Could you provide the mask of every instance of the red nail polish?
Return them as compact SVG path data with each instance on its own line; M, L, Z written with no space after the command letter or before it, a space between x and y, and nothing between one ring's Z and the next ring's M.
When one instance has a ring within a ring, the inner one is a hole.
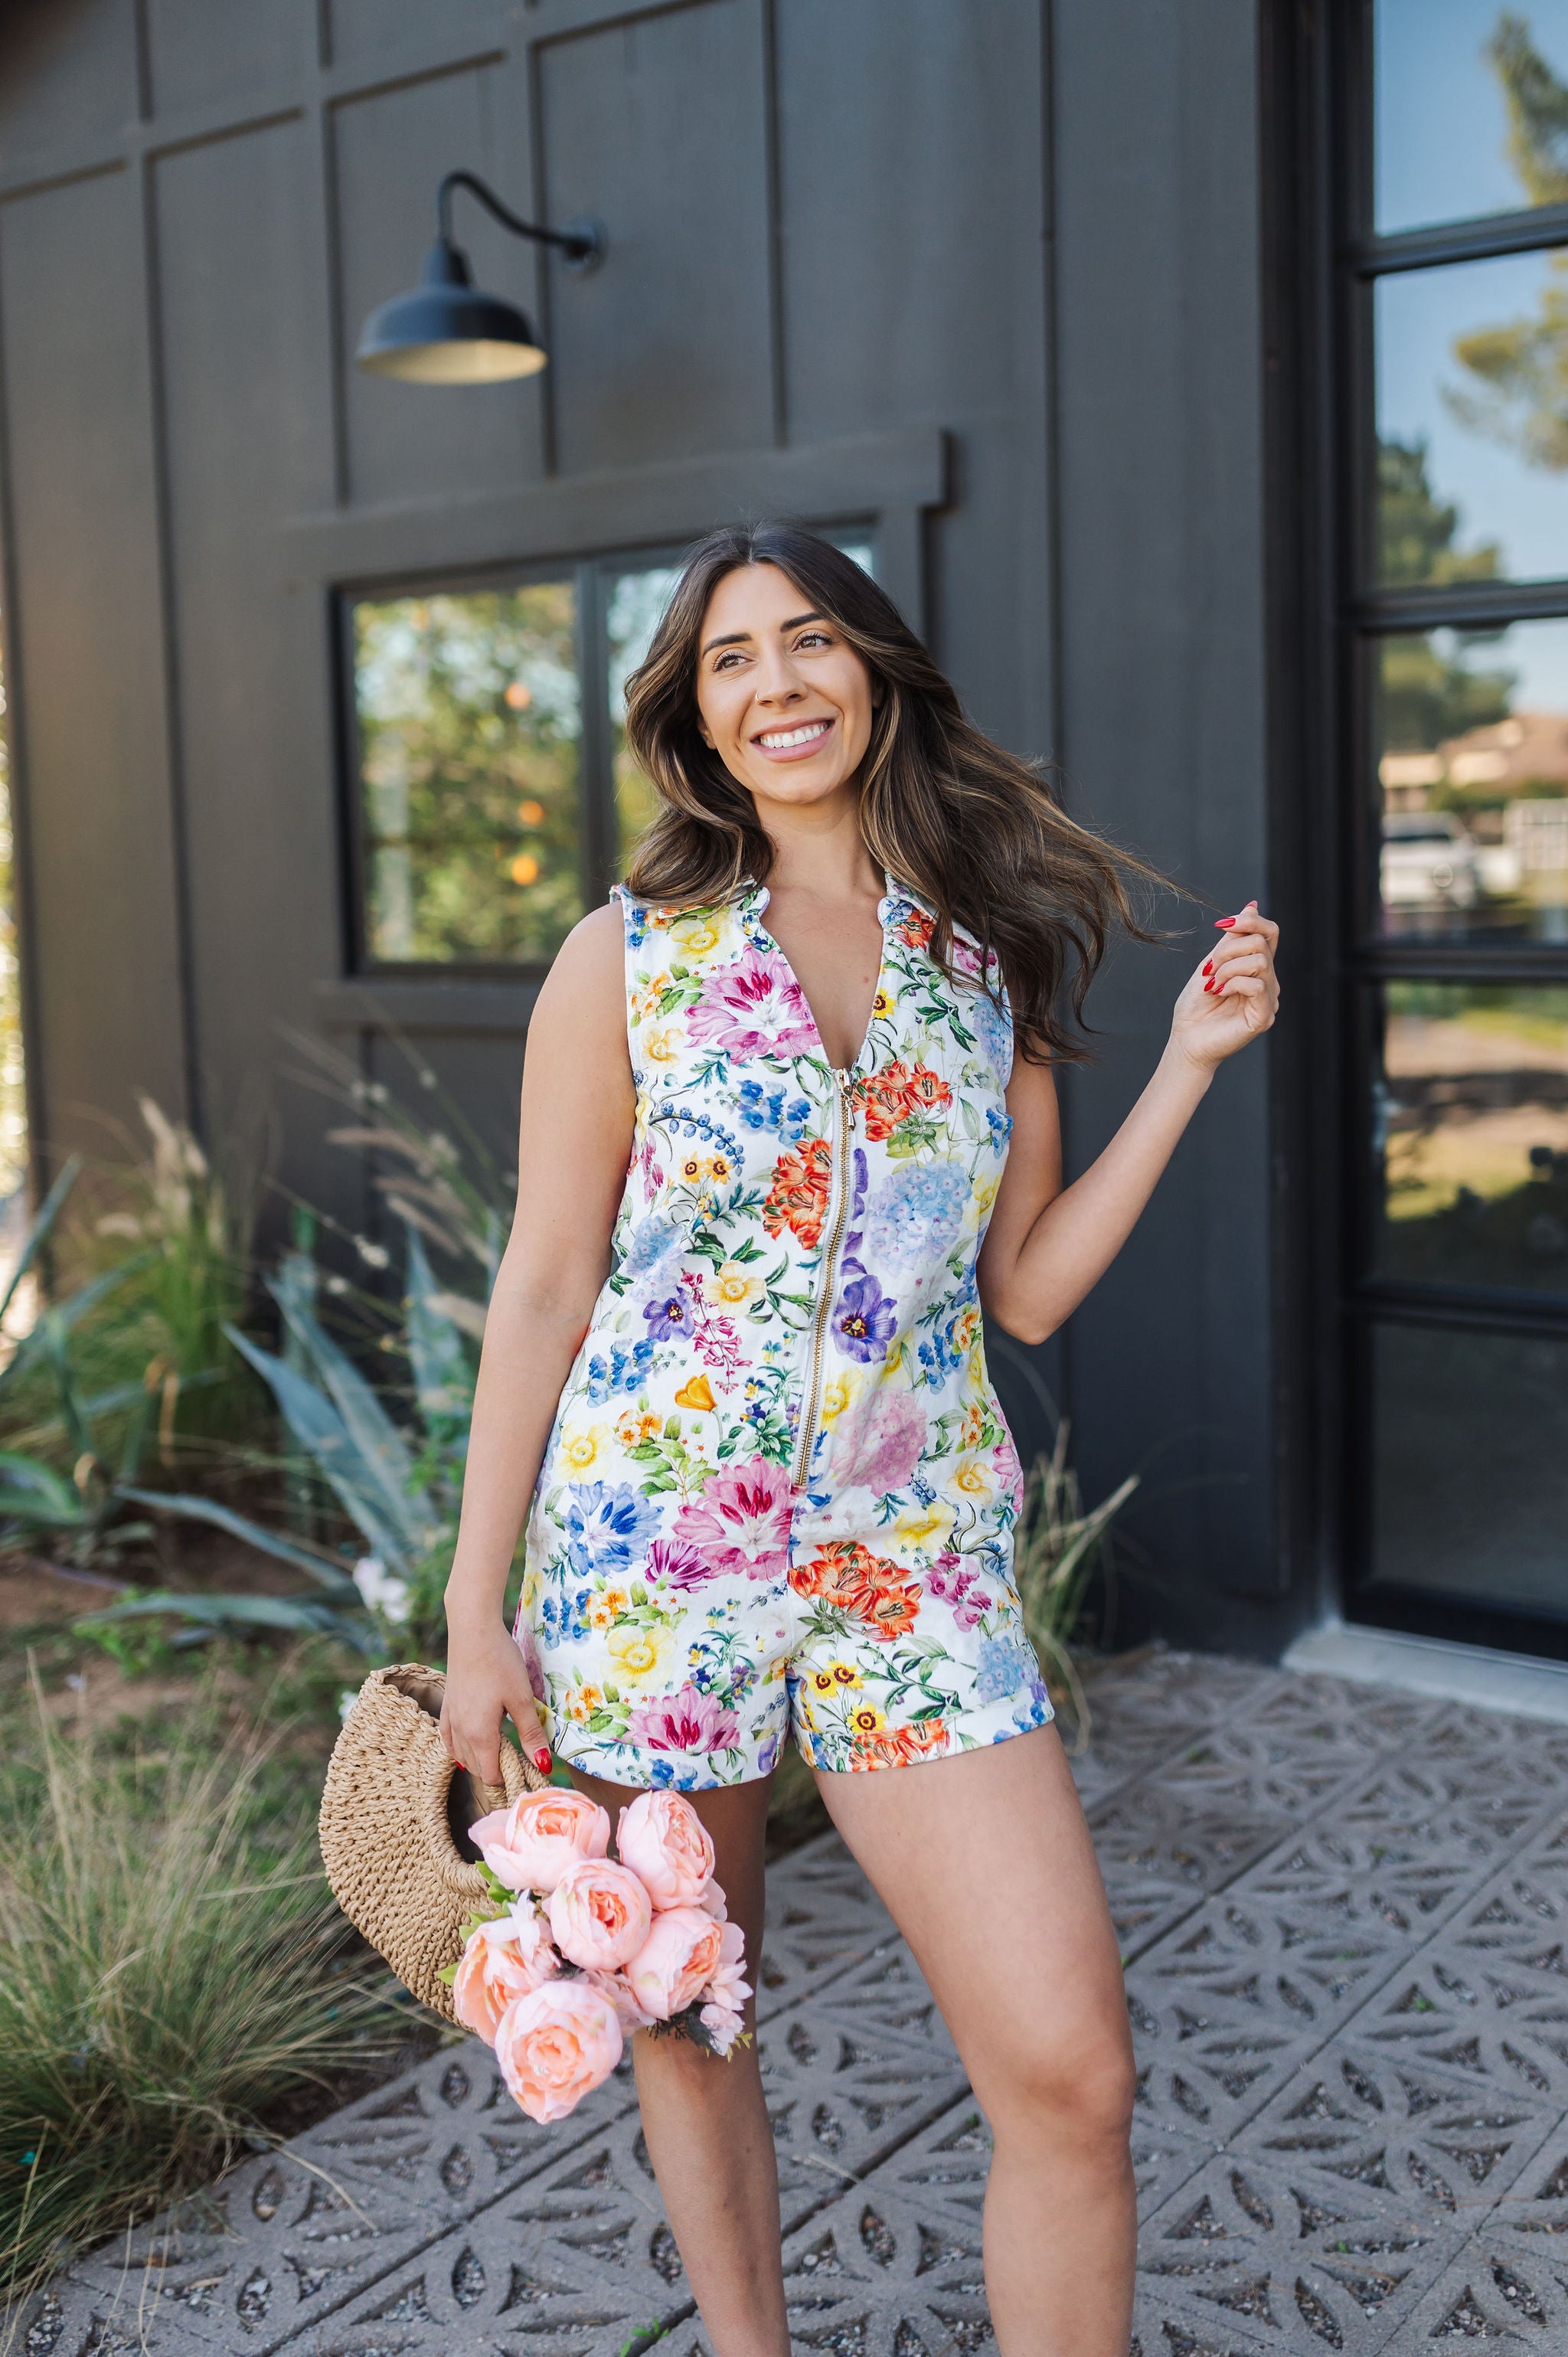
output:
M1211 974L1213 970L1213 962L1211 958L1204 962L1201 971L1206 975Z
M541 1747L532 1753L533 1764L542 1774L548 1776L553 1770L553 1758L549 1749Z
M1214 921L1219 929L1231 929L1237 921L1234 917L1227 917Z

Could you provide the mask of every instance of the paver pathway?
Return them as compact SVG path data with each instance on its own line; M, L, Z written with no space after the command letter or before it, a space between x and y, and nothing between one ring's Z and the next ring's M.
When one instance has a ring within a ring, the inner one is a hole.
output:
M1470 2337L1568 2357L1568 1728L1211 1658L1164 1654L1096 1682L1093 1747L1080 1778L1122 1942L1141 2073L1135 2148L1142 2224L1138 2357L1440 2351ZM273 2154L253 2158L159 2228L84 2262L39 2302L24 2340L29 2356L468 2357L608 2357L664 2330L659 2357L696 2357L705 2347L642 2146L628 2066L564 2125L541 2130L515 2110L480 2044L446 2050ZM832 1835L786 1858L772 1875L758 2039L779 2148L794 2345L848 2357L941 2357L992 2346L977 2254L989 2139L932 2002L891 1923Z

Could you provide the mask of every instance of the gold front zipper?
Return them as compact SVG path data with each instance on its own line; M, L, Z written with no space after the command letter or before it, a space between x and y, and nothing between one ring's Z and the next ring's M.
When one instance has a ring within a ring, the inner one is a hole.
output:
M836 1202L821 1273L819 1297L813 1318L810 1381L802 1405L793 1486L805 1488L818 1421L825 1326L832 1300L836 1258L847 1218L851 1194L849 1179L850 1101L850 1071L831 1068L837 1096L838 1118L838 1153L832 1177L836 1186Z

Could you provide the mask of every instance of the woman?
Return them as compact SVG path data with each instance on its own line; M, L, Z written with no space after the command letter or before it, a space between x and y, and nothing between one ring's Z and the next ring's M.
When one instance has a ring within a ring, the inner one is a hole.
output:
M652 1784L686 1790L715 1840L719 1878L755 1961L761 1939L764 1822L779 1742L792 1727L838 1828L900 1927L937 1998L995 2136L983 2230L988 2295L1003 2357L1121 2357L1127 2348L1135 2227L1128 2135L1133 2073L1119 1955L1093 1852L1010 1579L1019 1466L983 1360L980 1309L1026 1342L1043 1341L1089 1293L1124 1242L1219 1064L1273 1021L1275 927L1249 902L1183 989L1157 1071L1094 1166L1064 1189L1051 1064L1076 1052L1069 1025L1115 924L1141 938L1113 854L1059 812L1036 771L985 740L884 594L840 551L793 527L718 531L695 548L628 698L628 739L661 798L628 884L571 933L539 996L522 1076L519 1210L489 1308L453 1575L444 1737L456 1758L494 1782L504 1714L542 1766L554 1754L611 1813ZM638 2039L634 2051L646 2140L715 2357L786 2357L775 2162L754 2050L718 2061L682 2040ZM501 1619L507 1571L532 1501L516 1640Z

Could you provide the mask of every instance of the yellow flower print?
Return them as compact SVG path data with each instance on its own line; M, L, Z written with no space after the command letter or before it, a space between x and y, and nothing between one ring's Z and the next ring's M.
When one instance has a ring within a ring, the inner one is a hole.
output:
M628 1591L614 1587L605 1590L589 1607L588 1618L591 1625L599 1629L609 1628L628 1609L629 1602Z
M639 1020L645 1020L658 1013L665 994L671 986L671 975L666 971L655 977L639 996L633 996L634 1017Z
M585 1684L571 1694L566 1704L566 1715L576 1723L584 1723L603 1706L602 1689L591 1684Z
M614 1662L622 1682L639 1684L658 1672L669 1655L671 1641L669 1631L631 1621L612 1630L605 1640L605 1649Z
M840 1661L832 1663L829 1674L833 1686L843 1689L862 1687L864 1682L862 1676L853 1663Z
M871 1737L883 1731L886 1724L884 1712L873 1705L865 1704L857 1706L849 1716L849 1725L854 1733L862 1737Z
M944 1536L950 1526L953 1517L952 1508L940 1501L935 1501L921 1510L912 1510L900 1516L894 1526L897 1535L918 1547L924 1547L931 1541Z
M681 1035L677 1027L670 1025L648 1033L642 1040L642 1051L650 1061L657 1063L673 1062L679 1055L681 1047Z
M628 1408L618 1417L615 1427L616 1437L622 1447L629 1450L658 1436L661 1428L663 1419L657 1414L638 1414Z
M872 1008L872 1019L883 1018L892 1015L895 1009L895 1002L891 995L884 989L879 988L875 996Z
M976 1305L971 1304L965 1308L954 1322L952 1350L955 1356L967 1354L980 1336L982 1313Z
M987 1418L984 1404L981 1399L971 1400L965 1408L961 1427L960 1447L969 1452L975 1449L983 1444Z
M602 1423L590 1427L581 1427L563 1437L558 1452L569 1480L584 1480L598 1461L609 1444L610 1436L607 1426Z
M975 1182L972 1195L972 1206L977 1221L988 1214L995 1201L1000 1183L998 1178L992 1177Z
M709 954L719 945L722 936L719 927L711 917L701 915L688 915L678 918L670 927L671 944L684 959L699 961Z
M520 1609L526 1615L531 1616L539 1600L542 1589L541 1575L536 1569L530 1567L525 1570L520 1595Z
M703 1297L711 1304L723 1309L742 1309L761 1293L761 1277L742 1263L730 1260L705 1276L703 1283Z
M827 1385L822 1396L821 1413L823 1423L831 1425L846 1411L854 1397L856 1386L853 1378L847 1373L837 1377Z
M996 1483L994 1475L986 1460L980 1457L966 1457L961 1460L946 1485L950 1492L956 1492L962 1501L976 1505L986 1503L995 1494Z
M819 1695L827 1695L834 1692L834 1677L832 1670L824 1668L811 1671L809 1682L812 1691Z

